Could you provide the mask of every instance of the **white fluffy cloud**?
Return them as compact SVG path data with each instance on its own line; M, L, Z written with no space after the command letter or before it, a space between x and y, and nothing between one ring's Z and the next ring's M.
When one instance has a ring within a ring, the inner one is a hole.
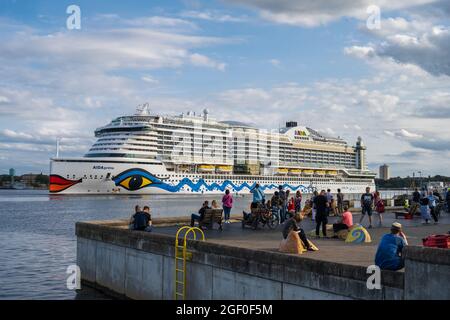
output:
M304 0L299 0L295 1L289 0L280 0L276 1L270 0L228 0L228 2L244 5L259 10L262 18L277 23L302 26L313 27L336 21L344 17L354 18L362 20L366 20L370 15L367 11L368 7L374 5L379 7L384 12L403 9L436 2L438 0L419 0L401 1L379 0L344 0L340 1L318 0L314 1Z

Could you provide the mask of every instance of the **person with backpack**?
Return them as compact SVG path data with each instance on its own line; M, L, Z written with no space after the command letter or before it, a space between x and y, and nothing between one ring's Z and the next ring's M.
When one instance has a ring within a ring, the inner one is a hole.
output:
M383 220L383 216L381 215L385 212L385 208L384 203L379 192L377 191L376 190L374 197L374 199L375 209L379 217L379 227L382 227Z
M431 219L429 205L429 198L424 195L423 194L420 200L420 210L422 219L426 220L425 221L425 224L428 224L430 219Z
M141 211L137 212L134 216L134 230L141 231L151 231L152 229L151 220L150 209L148 206L144 206L144 207L143 211Z
M360 223L361 224L366 214L367 214L369 220L369 224L368 228L371 229L372 227L372 209L374 201L374 196L370 191L370 187L366 187L366 191L361 197L361 213L362 213L359 224Z

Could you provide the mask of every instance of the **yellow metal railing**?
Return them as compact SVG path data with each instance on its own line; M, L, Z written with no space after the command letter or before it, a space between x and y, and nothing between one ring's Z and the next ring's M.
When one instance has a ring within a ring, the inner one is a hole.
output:
M175 247L175 270L174 293L174 299L177 300L181 298L183 301L186 297L186 262L192 258L192 252L187 251L187 241L189 234L193 234L193 240L197 240L197 231L200 233L202 242L205 240L204 232L200 228L196 227L185 226L178 229L176 234ZM180 234L185 231L183 239L183 245L179 245L179 240Z

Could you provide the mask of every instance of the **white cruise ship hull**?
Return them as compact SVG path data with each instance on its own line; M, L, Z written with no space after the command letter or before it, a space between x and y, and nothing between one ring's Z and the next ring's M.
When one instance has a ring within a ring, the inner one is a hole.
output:
M128 162L105 159L77 158L70 159L52 159L50 166L50 182L49 191L53 194L141 194L221 194L227 189L236 194L247 194L257 182L264 192L270 194L277 190L279 185L292 192L299 190L303 193L310 193L316 190L329 189L336 194L338 188L344 193L364 193L366 187L376 188L373 179L349 179L336 177L278 176L259 176L228 174L202 173L200 174L168 172L163 164L127 161Z

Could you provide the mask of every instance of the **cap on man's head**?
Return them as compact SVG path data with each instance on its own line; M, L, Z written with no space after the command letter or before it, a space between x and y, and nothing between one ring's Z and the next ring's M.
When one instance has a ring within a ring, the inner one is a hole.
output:
M401 224L397 222L393 222L392 224L392 228L400 230L402 227L402 225Z

